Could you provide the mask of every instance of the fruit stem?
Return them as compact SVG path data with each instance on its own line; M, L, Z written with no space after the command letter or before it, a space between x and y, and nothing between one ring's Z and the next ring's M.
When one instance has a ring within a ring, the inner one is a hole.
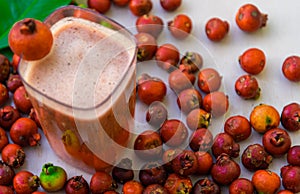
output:
M20 28L21 35L22 34L32 34L36 32L36 24L34 20L30 18L27 18L23 20L22 25Z

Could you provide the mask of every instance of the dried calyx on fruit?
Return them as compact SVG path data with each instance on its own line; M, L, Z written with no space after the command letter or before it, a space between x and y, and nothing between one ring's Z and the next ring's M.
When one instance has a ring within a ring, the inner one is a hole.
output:
M14 24L11 29L9 33L8 38L9 45L12 51L17 55L22 56L23 59L28 60L37 60L42 58L46 56L50 51L52 47L53 43L53 36L48 26L44 23L38 20L31 18L26 18L19 21Z

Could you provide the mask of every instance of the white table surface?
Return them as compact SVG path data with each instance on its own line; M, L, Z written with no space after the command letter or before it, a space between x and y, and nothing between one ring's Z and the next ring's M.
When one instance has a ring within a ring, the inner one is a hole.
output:
M174 17L177 13L185 13L193 20L193 27L191 36L185 40L177 40L172 37L166 27L158 39L158 45L166 43L172 43L178 47L182 55L187 51L196 51L202 54L204 61L204 67L215 67L223 77L222 89L229 97L230 106L226 116L212 121L212 125L208 128L215 134L223 131L223 124L226 118L233 115L242 115L248 118L252 108L260 103L272 104L280 113L285 105L293 101L300 102L300 83L293 83L284 78L281 72L281 66L284 60L287 56L299 54L300 42L299 34L300 28L300 2L296 0L289 0L285 1L279 0L265 1L253 0L249 2L254 4L264 13L268 13L268 21L266 27L254 33L249 34L241 31L237 26L235 22L235 15L239 7L250 1L240 0L183 0L182 6L176 12L166 12L161 8L158 0L153 0L153 6L152 13L161 17L165 24ZM241 75L246 73L238 66L238 56L244 51L251 47L256 47L261 49L265 52L267 60L265 70L257 76L261 89L261 97L257 100L252 100L246 101L237 96L234 90L234 82ZM25 148L27 158L22 169L26 169L36 174L40 173L42 165L47 162L64 167L70 177L77 175L83 175L89 183L91 175L73 167L56 157L43 135L40 146L33 148ZM229 33L223 41L217 43L209 41L204 32L206 21L212 17L219 17L229 22L230 28ZM110 10L106 15L110 17L126 27L135 34L136 33L135 24L137 17L131 14L128 7L122 8L112 6ZM159 77L167 82L167 73L158 68L155 64L139 63L138 65L138 74L146 72ZM171 99L175 97L169 89L168 94L164 102L170 107L169 118L179 118L185 121L183 116L178 113L178 109L175 103ZM136 117L137 125L137 130L143 130L148 125L143 124L145 106L138 103L137 108L138 116ZM241 149L241 153L247 145L257 142L261 144L261 135L253 131L251 137L245 141L240 143ZM275 158L269 168L279 174L281 166L287 164L285 156L281 158ZM292 145L300 144L300 131L291 133ZM252 174L241 165L242 172L240 177L245 177L251 179ZM228 188L222 187L225 194ZM240 162L240 158L236 158L236 162ZM56 193L65 193L62 191Z

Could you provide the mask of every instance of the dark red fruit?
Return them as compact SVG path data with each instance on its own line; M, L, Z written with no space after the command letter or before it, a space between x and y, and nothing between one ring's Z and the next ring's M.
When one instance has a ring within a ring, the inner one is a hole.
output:
M163 29L163 20L158 16L151 14L147 14L140 16L136 21L136 25L137 31L141 33L142 32L150 34L155 38L156 38L159 36Z
M217 157L215 164L213 164L211 171L211 175L214 181L219 184L224 185L228 185L230 184L240 176L241 170L239 164L230 158L230 156L224 153Z
M2 106L8 101L9 97L9 93L7 88L4 84L0 83L0 106Z
M203 64L203 60L202 56L198 53L197 52L187 51L183 57L181 59L179 64L184 66L185 70L186 68L188 72L193 73L197 72L198 71L202 68Z
M111 5L111 1L109 0L88 0L87 3L89 8L91 8L99 12L100 13L105 13L110 9Z
M267 169L272 162L273 158L264 148L262 145L258 144L251 144L250 146L249 144L243 152L241 157L241 161L242 163L245 168L251 171L255 171L261 169Z
M280 171L281 173L282 183L284 188L289 190L293 192L293 193L297 193L300 192L300 183L299 185L300 179L300 167L298 166L297 166L288 165L281 167Z
M200 90L206 93L210 93L211 92L216 91L220 88L221 84L222 78L218 72L218 71L213 68L205 68L200 71L198 75L198 81L197 83Z
M300 166L300 145L296 145L292 146L289 150L287 154L287 162L291 165Z
M262 141L263 145L267 152L268 152L274 156L277 157L279 157L287 153L289 149L291 146L291 139L289 135L285 130L278 128L273 128L275 129L271 129L264 134L262 138Z
M225 153L229 155L231 157L237 157L239 156L240 148L239 144L235 142L233 138L229 135L226 133L219 133L215 136L213 144L211 149L213 154L216 158L223 153Z
M248 75L243 75L238 78L235 83L235 90L238 95L244 99L258 99L260 96L261 88L260 90L259 84L257 80L254 76L247 74Z
M205 27L205 31L208 38L213 41L217 42L222 40L228 34L229 30L229 23L226 21L222 20L219 18L212 18L208 20Z
M261 28L265 26L266 26L267 20L267 14L261 13L260 11L255 5L251 4L245 4L239 8L235 18L236 22L236 23L241 30L247 32L252 32L256 31Z
M198 164L198 168L196 174L201 175L208 175L210 172L211 168L213 164L213 159L212 155L208 152L202 151L197 151L196 153L195 151L196 158L197 156Z
M172 164L172 168L174 172L180 175L184 176L188 176L196 173L198 168L198 160L194 152L190 150L184 150L180 153L173 159Z
M0 82L3 83L8 79L10 71L10 62L8 58L2 54L0 54Z
M14 93L17 88L21 86L23 86L23 84L21 78L19 74L10 74L10 75L6 83L7 88L10 92Z
M227 119L224 124L224 132L225 132L231 136L233 137L234 141L239 142L247 139L251 135L252 131L251 126L249 121L246 117L239 115L234 115L236 116L232 116Z
M193 88L189 88L180 92L177 98L177 104L180 109L183 113L187 114L192 110L196 108L200 108L202 100L202 96L199 91Z
M227 111L229 107L229 100L227 95L223 92L219 91L215 91L208 94L203 98L203 103L202 103L204 110L211 113L213 117L219 117L225 114Z
M0 185L0 194L14 194L14 192L12 188L13 187Z
M117 185L113 179L111 175L106 172L100 171L96 171L92 176L90 182L90 189L91 193L96 194L104 193L106 191L113 190L117 188Z
M168 116L168 112L165 106L162 102L158 101L156 101L150 104L146 113L146 120L149 124L154 126L157 127L161 127L162 124L167 120Z
M182 145L182 144L187 138L188 134L188 130L186 127L184 123L177 119L172 119L165 121L161 127L159 132L162 140L165 144L172 147L176 147Z
M147 130L138 135L134 142L134 148L135 154L141 158L146 160L160 157L162 153L162 145L163 143L161 137L158 132L151 130Z
M288 56L283 63L282 68L283 75L289 80L295 82L299 82L300 80L300 57L298 56Z
M254 187L252 183L249 179L243 178L239 178L237 179L230 184L229 189L229 193L232 194L242 194L240 193L247 194L253 194L254 192Z
M68 194L88 194L89 192L89 186L87 182L84 178L83 176L74 176L67 180L65 187L65 193Z
M173 20L168 22L168 29L175 38L179 39L183 39L185 38L191 33L193 25L192 26L192 21L189 16L188 16L184 14L179 14L175 16Z
M8 137L5 130L4 129L0 127L0 152L1 152L3 148L7 145L8 145L9 141Z
M221 194L221 189L219 185L212 180L208 179L210 178L205 177L205 178L197 180L194 184L192 194L210 194Z
M134 176L134 173L132 167L132 160L128 158L123 158L118 164L112 168L112 175L113 179L119 183L123 184L128 181L133 180Z
M0 126L7 130L11 129L10 128L16 120L20 118L20 114L19 111L12 106L10 105L9 105L2 107L0 110Z
M13 181L13 187L16 193L17 194L29 194L37 190L40 185L40 181L38 176L28 171L24 170L20 171L14 176Z
M23 113L29 113L32 107L32 104L29 98L27 91L26 91L24 86L19 86L14 93L13 98L14 103L17 109L21 111Z
M122 7L124 7L128 5L130 0L113 0L111 1L115 4L114 5Z
M209 150L211 147L213 143L213 136L211 132L208 129L204 128L199 128L192 132L192 133L189 140L189 145L192 150L196 152L199 151L205 152Z
M2 161L0 159L0 185L7 185L7 186L12 184L13 180L14 175L15 177L15 172L13 168Z
M182 0L160 0L160 3L163 9L167 11L174 11L180 7Z
M180 153L183 151L179 149L174 148L176 149L168 149L164 151L162 158L163 164L165 168L168 172L173 173L172 164L173 159Z
M293 102L284 106L284 107L281 113L281 123L286 130L291 131L296 131L300 130L300 104L296 103L297 102Z
M194 74L190 73L185 69L177 69L175 70L169 74L168 80L169 86L176 94L178 94L182 91L186 89L193 88L196 78Z
M169 72L173 71L177 65L180 59L180 57L179 50L173 44L167 43L158 47L155 57L157 64L157 65L163 69L168 71Z
M150 0L130 0L129 5L130 11L136 16L141 16L147 14L151 11L153 4L152 6L152 1Z
M135 37L137 41L137 49L138 47L137 57L138 61L144 61L149 60L153 58L156 52L157 48L157 44L155 38L151 35L147 33L139 32L141 33L136 34Z
M148 185L147 188L146 186L143 192L143 194L155 194L153 193L158 194L169 194L168 190L161 185L159 184L150 184L152 185Z
M139 169L139 174L138 174L140 182L146 187L147 186L153 184L158 184L162 185L164 184L166 180L168 175L167 172L164 167L160 163L152 161L153 162L148 162L142 166L140 170Z
M23 165L25 161L26 155L22 147L17 144L7 144L3 149L1 154L2 158L3 161L10 166L14 168L18 168L22 166Z
M191 178L190 178L187 176L181 176L175 173L173 173L169 175L164 185L164 186L168 191L171 194L183 193L187 194L191 192L192 190L193 184Z

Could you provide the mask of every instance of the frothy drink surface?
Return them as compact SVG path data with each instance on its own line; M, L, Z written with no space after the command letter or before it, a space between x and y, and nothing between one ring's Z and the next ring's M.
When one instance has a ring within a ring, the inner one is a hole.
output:
M31 66L26 74L28 83L48 96L57 100L65 104L83 108L90 108L102 102L113 90L120 80L130 64L132 45L126 45L126 38L122 37L115 32L102 26L83 19L69 17L61 20L51 27L54 38L54 43L51 52L44 59L27 64Z

